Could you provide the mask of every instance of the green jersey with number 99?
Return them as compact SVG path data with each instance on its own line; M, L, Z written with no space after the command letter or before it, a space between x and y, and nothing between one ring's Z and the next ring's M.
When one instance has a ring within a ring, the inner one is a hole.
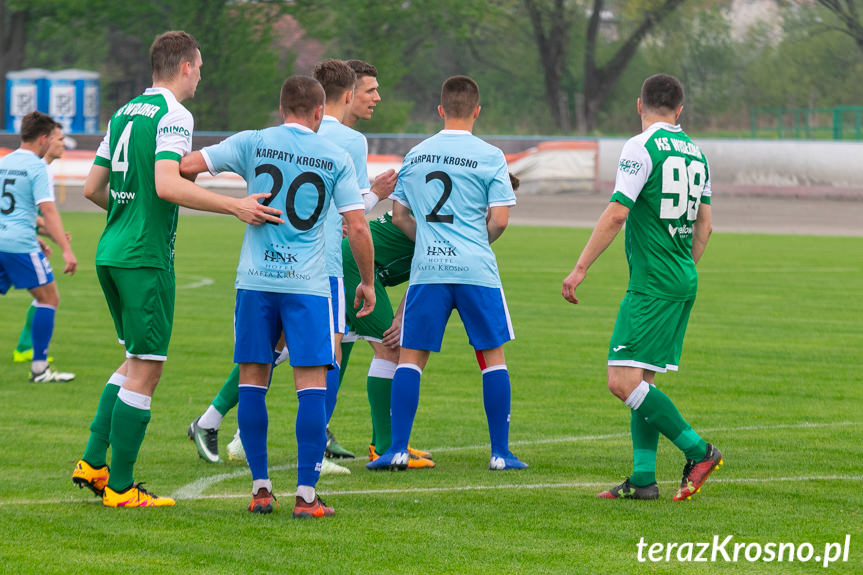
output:
M110 120L108 131L97 152L94 163L110 169L107 222L97 248L96 264L127 268L152 267L167 270L172 269L174 244L176 233L178 206L159 198L155 189L155 161L162 159L178 161L192 148L193 119L191 113L179 103L169 90L162 88L150 88L117 110Z
M694 225L700 205L710 205L711 192L709 170L706 159L701 151L678 126L665 123L654 123L645 131L627 141L622 151L617 173L614 192L611 199L628 207L630 211L626 221L625 250L630 270L630 279L628 290L670 300L689 300L695 297L698 283L695 265L691 254Z

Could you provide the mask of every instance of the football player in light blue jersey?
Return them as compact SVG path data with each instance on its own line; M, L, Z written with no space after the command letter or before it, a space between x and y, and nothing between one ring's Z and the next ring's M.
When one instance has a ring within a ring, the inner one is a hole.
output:
M510 409L510 381L502 345L514 337L491 243L500 237L508 222L510 206L516 204L503 152L471 134L480 110L478 85L466 76L453 76L443 83L439 113L444 120L444 130L419 144L405 157L394 194L393 222L410 238L416 241L402 324L401 351L392 386L391 407L392 445L379 458L367 464L368 469L406 469L409 459L408 442L419 399L420 376L432 351L439 351L445 327L452 310L457 309L465 326L471 345L482 354L483 395L491 442L490 469L522 469L528 467L510 452L508 444Z
M313 71L314 76L322 85L326 94L326 113L318 131L320 135L345 149L351 157L357 173L357 181L367 211L381 199L391 195L395 184L396 175L394 170L380 178L370 187L367 166L368 145L364 136L359 132L343 124L343 120L352 102L357 77L353 69L341 60L329 59L318 64ZM327 418L328 426L335 408L340 381L341 347L342 339L347 331L346 320L344 278L341 244L342 240L342 217L332 204L327 215L325 227L326 241L327 269L330 279L334 309L336 362L335 367L327 373ZM327 457L353 458L355 454L340 447L328 428ZM342 473L349 472L347 468L341 467Z
M271 192L265 203L284 209L284 224L246 229L237 272L234 361L240 365L238 420L242 442L253 480L251 512L270 513L275 505L267 462L267 413L265 399L273 361L272 352L283 330L288 350L298 397L296 428L298 448L298 484L293 515L298 518L331 516L334 512L315 493L326 443L326 370L334 363L333 330L330 291L325 263L324 216L332 201L346 221L349 240L364 277L357 289L354 303L364 315L372 311L375 299L373 283L373 248L351 159L344 150L316 134L324 113L324 90L313 77L290 77L282 86L279 108L285 124L263 130L242 132L184 158L180 171L188 176L208 169L212 174L232 170L245 178L249 193Z
M352 69L340 60L329 59L316 66L314 74L326 92L326 113L317 132L346 151L352 159L358 185L367 211L392 192L397 174L391 169L380 175L370 184L366 164L368 147L364 135L340 123L351 103L356 77ZM238 404L238 369L236 365L204 413L189 425L187 435L195 445L201 459L210 463L219 463L218 431L225 414ZM336 366L341 362L341 339L346 330L346 295L343 287L342 254L342 218L335 204L330 203L324 226L327 268L330 283L336 344ZM341 372L337 368L327 372L327 422L331 417L335 406ZM354 454L340 446L328 427L326 457L354 458ZM229 459L244 459L242 444L237 433L227 448ZM350 474L349 469L324 460L321 474ZM287 358L287 351L282 349L274 365L279 364Z
M74 274L77 263L56 208L51 177L42 158L50 149L56 137L55 130L59 125L49 116L36 111L22 118L20 147L0 160L0 253L0 294L5 294L11 286L28 290L37 302L32 325L32 343L33 353L30 382L64 382L74 379L74 374L55 371L48 363L48 349L53 331L55 314L59 303L59 295L51 268L39 245L36 225L37 209L41 209L45 228L52 238L61 248L64 261L64 273Z
M321 84L326 94L326 113L318 131L320 135L347 151L353 161L360 190L368 192L369 182L367 167L367 143L364 136L355 130L344 125L341 121L347 108L352 100L356 76L353 70L341 60L329 59L318 64L312 74ZM333 368L327 372L326 416L328 427L335 408L340 381L341 343L347 330L346 323L344 280L341 246L342 236L342 218L333 203L327 214L325 226L327 267L331 287L334 317L334 338L336 361ZM335 442L335 451L330 450L331 434L328 430L326 455L353 458L355 454L342 448ZM348 469L325 461L325 467L337 467L340 472L349 473Z

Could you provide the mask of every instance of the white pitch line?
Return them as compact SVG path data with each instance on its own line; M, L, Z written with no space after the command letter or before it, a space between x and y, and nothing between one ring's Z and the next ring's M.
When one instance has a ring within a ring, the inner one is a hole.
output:
M794 424L784 424L761 426L749 426L704 428L698 428L699 433L740 431L752 431L780 429L797 429L818 428L863 425L863 422L845 422L814 423L806 422ZM585 441L592 441L608 439L629 438L630 432L620 432L611 434L576 436L571 436L531 440L510 441L510 446L567 443ZM431 453L483 449L488 449L489 445L486 443L479 445L444 447L429 449Z
M588 482L543 483L535 484L513 484L457 486L418 488L326 491L326 496L410 494L505 490L511 489L522 490L584 488L608 487L609 481ZM852 481L863 480L863 475L826 475L822 476L794 476L775 478L719 478L710 480L710 484L725 483L757 483L780 482L825 481L847 480ZM194 500L248 498L248 493L241 494L201 495L194 498ZM679 485L679 480L657 481L657 483Z
M213 285L214 281L212 278L201 276L191 276L199 279L190 283L176 286L176 289L194 289L211 285Z
M248 468L231 473L202 478L179 488L172 496L176 499L193 499L200 496L208 489L214 485L224 480L248 475ZM803 422L795 424L782 424L770 426L747 426L728 428L710 428L702 430L706 432L725 431L762 430L793 428L810 428L861 425L863 422L848 422L816 423ZM616 434L592 435L519 441L511 442L511 445L536 445L554 443L565 443L629 437L629 433L614 433ZM488 444L480 445L430 449L433 452L450 452L467 450L488 449ZM295 469L296 463L273 468L270 470Z
M519 484L477 485L395 489L378 489L327 491L326 496L373 495L405 495L475 491L514 490L600 488L608 485L608 481L578 482ZM709 480L711 484L733 484L818 481L863 481L863 475L813 475L777 477L729 478L718 478ZM49 500L16 500L0 502L0 506L72 503L86 503L94 500L75 498ZM216 494L179 498L187 501L202 500L237 499L248 498L248 493L240 494ZM678 485L678 480L658 481L658 483ZM279 466L283 468L289 468L294 466Z

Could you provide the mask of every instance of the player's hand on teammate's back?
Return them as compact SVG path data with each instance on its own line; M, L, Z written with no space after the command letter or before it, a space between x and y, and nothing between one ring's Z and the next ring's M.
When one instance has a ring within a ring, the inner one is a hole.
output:
M77 260L74 254L71 249L63 252L63 257L65 264L64 268L64 272L73 276L77 268Z
M376 295L373 285L360 283L357 287L354 303L354 309L359 308L362 304L362 308L355 316L359 318L369 315L373 311L376 301Z
M260 225L266 223L283 224L283 220L278 217L283 212L275 208L261 204L259 200L269 197L272 194L266 193L257 193L238 200L233 214L239 219L244 222L251 225Z
M575 268L563 281L562 286L562 296L571 303L576 304L580 302L576 296L576 289L584 280L586 273Z
M386 199L393 192L397 179L397 172L391 168L375 177L371 185L371 192L375 194L378 198L380 200Z

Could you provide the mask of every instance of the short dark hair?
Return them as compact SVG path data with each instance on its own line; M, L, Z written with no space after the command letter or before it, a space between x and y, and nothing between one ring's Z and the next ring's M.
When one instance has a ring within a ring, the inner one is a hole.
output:
M317 107L325 104L325 93L323 88L317 80L308 76L291 76L283 83L280 94L280 105L285 115L292 115L300 117L310 117Z
M648 77L643 83L640 96L642 102L642 106L654 110L676 111L679 106L683 103L684 97L684 90L682 85L677 78L666 74L658 74Z
M513 191L517 191L520 186L520 179L511 172L508 172L509 177L511 185Z
M352 91L356 83L356 72L342 60L334 59L328 59L321 62L315 66L313 73L314 78L321 84L324 89L327 101L331 101L339 99L348 91Z
M199 45L193 36L183 31L167 31L156 37L150 48L150 55L153 77L160 80L171 80L176 76L182 63L187 61L194 62L196 57L196 53L199 49Z
M346 62L347 65L352 68L356 75L357 79L366 76L377 78L378 74L378 71L376 67L369 63L358 59L351 59Z
M479 104L479 88L476 82L467 76L453 76L444 81L441 92L441 105L448 116L458 118L466 118L471 116L476 108Z
M36 141L40 136L45 135L50 136L55 128L63 127L50 116L38 111L34 111L27 114L22 118L20 132L22 142L29 143Z

